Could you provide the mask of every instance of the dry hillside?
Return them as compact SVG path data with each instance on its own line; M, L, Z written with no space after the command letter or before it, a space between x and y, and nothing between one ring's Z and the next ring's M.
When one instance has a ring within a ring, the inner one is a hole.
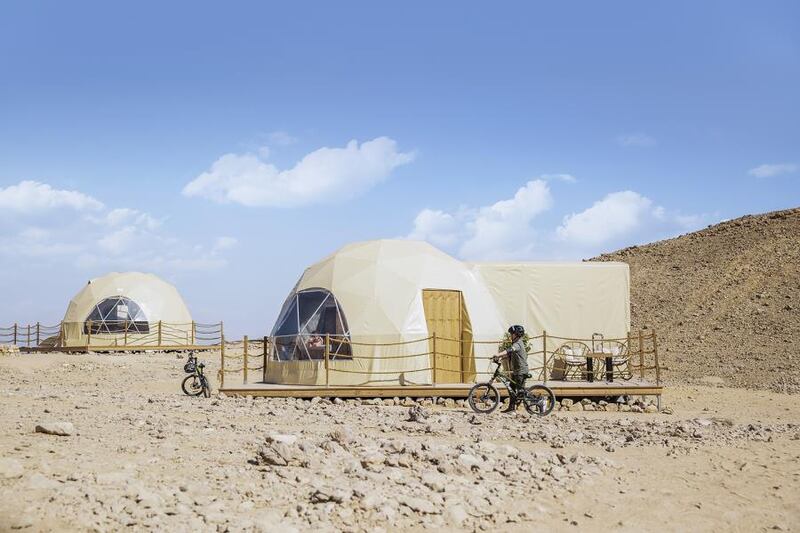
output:
M800 389L800 207L732 220L672 239L628 248L592 259L596 261L622 261L630 264L632 281L632 315L634 328L653 328L659 333L660 351L663 363L668 366L667 379L673 382L687 380L798 393Z

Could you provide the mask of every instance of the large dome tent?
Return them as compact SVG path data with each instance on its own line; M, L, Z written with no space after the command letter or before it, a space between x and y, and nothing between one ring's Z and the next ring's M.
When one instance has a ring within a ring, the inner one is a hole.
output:
M66 347L133 345L192 345L192 317L183 299L176 288L153 274L136 272L112 273L92 279L71 299L62 322L62 345Z
M267 382L304 385L348 385L413 383L420 384L470 382L477 372L485 372L509 323L526 324L532 336L542 334L538 329L546 326L552 333L590 338L595 331L624 336L629 328L629 274L627 264L555 263L472 264L461 262L425 242L406 240L377 240L350 244L307 268L287 298L272 331L274 346L265 374ZM327 369L322 339L328 338ZM542 362L531 361L533 367Z

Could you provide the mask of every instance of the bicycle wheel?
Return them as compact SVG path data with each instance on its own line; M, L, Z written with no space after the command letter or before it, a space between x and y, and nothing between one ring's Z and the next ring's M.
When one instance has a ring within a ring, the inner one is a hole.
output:
M550 413L553 409L555 405L555 396L551 389L543 385L534 385L526 389L526 393L523 396L523 403L529 414L540 416L544 416Z
M191 396L198 396L203 393L204 387L200 377L196 375L192 374L185 377L182 383L182 389L185 394Z
M205 376L201 376L202 384L202 388L203 394L205 398L210 398L211 396L211 390L210 385L206 377Z
M500 394L496 387L490 383L478 383L470 389L468 397L468 402L471 408L477 413L488 414L494 411L500 405Z

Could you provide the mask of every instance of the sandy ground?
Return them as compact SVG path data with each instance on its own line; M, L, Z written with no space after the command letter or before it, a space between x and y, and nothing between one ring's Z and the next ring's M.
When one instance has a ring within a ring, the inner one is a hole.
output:
M465 408L430 407L418 421L409 421L408 407L287 400L185 397L179 390L183 361L174 354L102 355L48 355L0 356L0 530L45 531L119 530L219 531L322 530L500 530L721 531L800 530L800 409L797 395L698 386L670 387L663 402L673 413L559 412L538 420L525 414L476 416ZM76 430L67 437L34 432L36 424L70 421Z

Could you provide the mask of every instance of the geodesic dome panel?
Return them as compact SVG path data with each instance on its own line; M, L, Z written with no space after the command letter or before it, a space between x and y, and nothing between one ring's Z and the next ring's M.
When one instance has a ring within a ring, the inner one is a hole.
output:
M99 301L85 321L84 331L88 333L90 329L93 334L126 332L137 333L149 333L150 329L147 317L139 305L131 299L121 296L115 296Z
M350 334L345 315L333 294L326 289L316 288L292 293L286 300L272 332L275 344L277 358L282 361L323 359L324 355L326 335L329 342L329 359L333 360L350 357L351 353L349 342Z

